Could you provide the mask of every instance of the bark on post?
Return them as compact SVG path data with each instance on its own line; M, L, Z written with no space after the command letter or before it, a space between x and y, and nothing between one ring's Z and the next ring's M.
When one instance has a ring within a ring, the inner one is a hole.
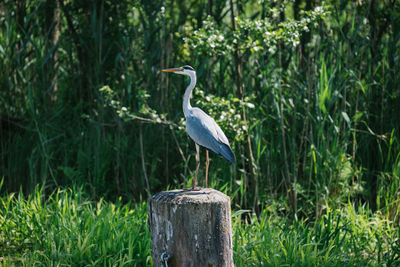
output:
M156 194L149 199L149 225L151 234L152 248L153 266L157 267L162 266L161 256L168 256L168 266L233 266L232 241L231 219L230 198L224 194L214 189L206 188L199 191L176 190L161 192Z

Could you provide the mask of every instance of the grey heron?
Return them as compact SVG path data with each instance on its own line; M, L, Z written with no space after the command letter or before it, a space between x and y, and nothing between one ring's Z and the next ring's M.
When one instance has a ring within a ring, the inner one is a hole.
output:
M226 160L234 164L236 161L235 156L231 148L228 140L218 124L212 118L199 108L191 106L190 101L191 95L196 83L196 71L190 66L186 65L178 68L163 69L162 72L172 72L178 74L186 75L190 77L190 83L184 94L183 101L183 110L186 121L186 131L190 138L195 142L196 150L196 169L192 186L192 190L196 189L197 181L197 177L200 164L200 145L206 149L206 162L205 185L207 189L208 170L209 164L209 157L208 152L209 150L221 156Z

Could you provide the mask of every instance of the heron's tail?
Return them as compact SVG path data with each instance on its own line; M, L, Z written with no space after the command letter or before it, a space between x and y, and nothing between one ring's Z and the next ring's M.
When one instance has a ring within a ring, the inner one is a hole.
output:
M219 154L225 159L233 164L237 163L236 162L236 159L234 154L230 146L226 144L222 143L220 143L220 150L218 154Z

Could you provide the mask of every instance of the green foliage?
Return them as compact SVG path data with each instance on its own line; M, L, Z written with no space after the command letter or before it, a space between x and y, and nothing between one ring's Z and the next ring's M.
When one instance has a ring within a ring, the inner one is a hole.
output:
M3 194L1 198L0 251L3 265L63 265L143 265L151 262L144 206L123 204L132 200L140 203L144 196L168 188L183 188L190 184L195 166L193 142L185 134L181 102L186 80L181 76L160 74L159 69L190 64L197 70L198 79L191 105L201 107L218 121L231 142L238 161L237 165L229 166L219 157L211 155L210 184L231 196L233 208L253 210L249 225L235 216L235 260L238 265L399 265L398 229L400 206L400 115L400 75L400 3L396 1L259 1L171 1L46 1L38 0L18 1L4 0L0 4L0 174L4 178L2 190L20 194ZM64 186L81 189L56 191ZM201 167L200 180L205 174Z
M5 266L59 265L78 266L148 266L152 265L150 236L147 223L147 208L144 202L134 205L108 202L104 200L90 201L81 188L58 190L46 198L42 190L37 187L31 195L25 198L22 193L16 194L4 194L0 199L0 265ZM240 218L249 211L239 210L233 213L233 245L235 266L281 266L285 265L306 266L340 266L344 265L395 266L400 263L399 230L388 218L379 213L373 214L365 207L354 208L352 204L346 204L344 208L337 210L327 209L327 213L313 223L302 220L292 220L287 217L280 217L274 205L266 207L259 216L251 215L248 223Z
M252 217L250 223L244 223L237 215L234 224L234 231L235 263L239 266L282 266L286 265L305 266L340 266L344 265L355 266L364 264L369 266L394 265L399 264L399 251L397 247L398 229L392 225L388 219L376 214L372 215L368 208L361 207L356 211L351 204L347 204L343 209L333 211L329 209L327 213L312 226L309 222L281 218L270 208L265 209L260 217Z
M32 192L37 184L45 184L46 191L51 192L60 186L80 185L94 199L114 200L120 196L138 201L144 196L163 189L188 186L195 168L193 143L185 135L181 101L186 82L183 77L160 74L159 69L190 64L196 69L199 81L191 104L201 107L217 119L231 142L239 164L231 167L214 155L210 167L210 183L234 197L233 205L259 212L271 202L281 201L280 214L301 218L319 218L327 212L327 205L337 209L349 201L360 204L367 203L373 210L382 212L398 223L400 126L399 75L400 4L395 1L262 1L107 1L18 1L5 0L0 5L0 144L0 172L4 177L4 188L16 192L22 184L24 193Z
M115 204L106 202L102 199L96 202L88 201L81 189L77 188L73 190L57 190L47 198L43 195L43 189L37 189L25 199L22 193L5 195L1 198L0 211L0 238L1 242L0 253L0 262L2 266L12 266L16 265L27 266L39 265L48 266L56 265L83 266L143 266L151 264L151 248L150 237L147 225L147 209L145 203L132 206L119 202Z
M172 122L166 120L166 114L158 114L155 110L148 106L147 100L150 96L144 91L140 90L138 96L140 109L136 113L131 111L129 107L121 106L121 102L118 100L116 100L117 94L108 86L102 86L99 90L103 95L106 102L104 107L111 107L114 112L125 122L131 121L138 120L143 122L152 123L164 124L174 126L182 129L184 128L180 127Z
M210 56L217 55L228 55L234 52L237 46L242 50L250 49L254 56L258 53L264 54L267 52L272 54L278 50L278 45L283 43L292 45L294 47L299 46L301 34L310 30L309 27L316 26L318 21L324 18L327 14L325 10L321 7L316 7L315 10L302 12L303 17L298 20L289 19L283 23L276 20L280 15L280 11L276 9L271 9L271 17L260 19L253 19L234 17L238 26L235 31L230 30L224 25L218 25L213 17L209 16L203 21L203 25L199 30L194 30L193 35L183 38L189 50L191 47L196 55L202 55L206 54Z

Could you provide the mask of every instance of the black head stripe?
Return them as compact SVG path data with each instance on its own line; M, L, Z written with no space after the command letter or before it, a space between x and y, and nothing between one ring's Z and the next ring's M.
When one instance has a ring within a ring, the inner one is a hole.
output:
M194 70L191 66L187 65L186 65L182 67L184 69L194 71Z

